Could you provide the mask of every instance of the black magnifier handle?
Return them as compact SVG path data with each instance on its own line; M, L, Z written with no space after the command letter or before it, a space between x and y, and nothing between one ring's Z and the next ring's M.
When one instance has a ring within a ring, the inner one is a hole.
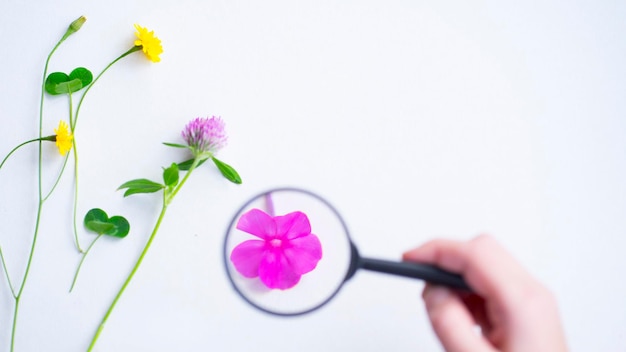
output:
M361 257L359 261L359 267L367 270L423 280L429 283L446 286L457 289L467 291L472 291L465 281L462 276L441 269L432 265L407 262L401 262L368 258Z

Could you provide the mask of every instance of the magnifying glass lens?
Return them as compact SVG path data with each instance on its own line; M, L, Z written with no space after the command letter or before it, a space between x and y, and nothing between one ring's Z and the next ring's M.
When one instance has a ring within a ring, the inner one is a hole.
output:
M244 205L234 217L227 231L224 246L224 256L228 276L237 292L252 305L266 312L281 315L297 315L309 312L323 305L337 293L344 281L349 270L351 258L350 240L345 224L333 207L324 200L309 192L295 189L280 189L266 192L254 197Z

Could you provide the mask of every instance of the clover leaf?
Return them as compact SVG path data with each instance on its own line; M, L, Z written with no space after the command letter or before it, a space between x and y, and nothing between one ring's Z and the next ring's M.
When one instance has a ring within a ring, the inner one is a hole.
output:
M114 216L110 218L108 216L102 209L95 208L88 211L84 219L84 225L87 229L100 235L106 235L114 237L123 238L128 235L130 228L128 221L123 216Z
M52 95L69 94L77 91L88 86L93 80L93 75L87 68L79 67L75 69L68 75L62 72L53 72L47 77L44 85L46 92Z

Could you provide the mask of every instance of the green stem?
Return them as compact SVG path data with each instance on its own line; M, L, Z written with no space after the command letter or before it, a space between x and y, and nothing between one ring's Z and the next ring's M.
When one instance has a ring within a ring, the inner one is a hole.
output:
M80 253L84 253L84 252L80 245L78 236L77 223L78 196L78 192L79 188L78 185L79 181L78 176L78 155L76 142L76 138L73 138L72 143L73 144L72 148L72 152L74 159L74 188L73 211L73 225L74 239L76 247Z
M20 299L25 287L28 277L32 263L40 226L41 215L43 207L43 203L41 189L41 173L39 173L39 199L34 233L32 242L27 263L22 282L15 298L15 305L11 341L11 351L14 352L14 347L17 318L18 316ZM40 164L41 166L41 159Z
M69 115L70 125L71 131L74 136L72 140L72 154L74 158L74 175L75 179L74 186L74 196L72 216L73 222L73 230L75 246L80 253L85 253L81 247L78 234L77 225L78 192L78 156L76 140L75 135L75 117L73 114L73 105L72 94L70 93L68 94L69 102ZM64 170L62 169L61 174Z
M10 156L21 147L27 144L38 141L43 141L45 140L50 141L54 141L55 135L41 138L37 138L29 140L20 144L11 150L5 157L0 164L0 170ZM3 253L0 246L0 255L4 271L13 296L15 299L17 296L11 280L8 271Z
M64 170L66 166L69 159L69 154L66 155L66 156L63 164L52 187L48 193L43 199L44 202L48 200L48 199L52 194L60 182Z
M167 196L164 197L164 201L166 205L169 205L173 199L182 187L184 185L191 174L199 164L200 160L196 158L193 162L188 171L183 178L179 183L172 193Z
M92 351L109 317L126 288L134 276L142 262L158 230L166 212L167 206L163 203L162 209L152 233L147 242L141 254L126 280L112 302L106 313L103 318L94 336L88 349L88 351Z
M25 287L31 267L37 240L38 236L39 228L41 217L43 202L41 198L41 192L40 192L37 212L36 223L33 238L25 271L20 287L15 297L15 305L11 338L11 351L14 351L14 346L17 320L19 309L19 305L20 299Z
M132 53L133 53L142 49L142 46L134 46L126 52L121 55L106 66L96 77L92 82L85 90L79 101L76 111L75 120L69 124L73 133L77 122L80 110L85 97L90 90L105 72L118 61Z
M194 159L193 163L189 170L184 177L171 194L166 195L164 191L163 199L163 203L161 211L154 228L145 246L133 268L117 294L105 314L91 342L87 351L88 352L92 351L108 319L115 307L118 301L134 276L142 262L151 245L160 226L169 205L175 196L185 183L193 171L199 163L198 159Z
M20 144L11 150L5 157L0 164L0 170L2 167L12 154L16 151L21 147L27 144L41 140L41 138L36 138L24 142Z
M48 193L43 199L45 201L50 197L58 185L63 174L68 161L69 155L66 155L64 162L58 175L53 185ZM73 116L72 95L71 93L72 92L68 93L69 99L69 115L70 127Z
M43 201L42 182L42 166L43 152L42 148L43 124L43 111L45 87L45 83L47 75L49 63L54 53L67 37L64 35L53 48L46 58L43 75L41 88L39 112L39 129L38 138L39 142L38 149L38 203L35 227L31 246L26 267L19 290L15 298L15 304L11 336L10 351L14 352L15 341L20 299L26 284L32 263L38 235L41 216L44 200Z
M70 126L74 125L72 121L73 121L74 117L73 112L73 104L72 93L70 92L68 93L69 105L69 116ZM71 129L71 132L74 133L74 131L75 130Z
M9 275L8 269L6 265L5 259L2 250L1 246L0 249L0 257L2 262L3 268L3 269L5 272L6 278L13 296L15 298L17 298L12 282Z
M101 238L103 234L99 234L92 242L88 247L86 251L83 254L81 259L74 276L69 292L73 292L72 291L75 285L81 268L86 257L96 242L97 240Z
M15 351L14 350L14 347L16 332L17 319L19 310L20 299L20 295L19 294L15 297L15 301L13 319L12 326L13 326L11 334L11 352Z
M44 201L48 199L54 191L59 183L69 159L69 155L67 155L59 173L53 186L46 196L44 197ZM73 118L73 105L72 92L68 93L69 99L69 115L70 127L71 129ZM75 244L80 252L83 253L79 246L77 238ZM75 144L73 139L72 141L73 146L75 150ZM72 135L74 132L72 129L71 131Z
M72 142L74 161L74 177L75 181L74 188L73 217L73 225L74 239L76 247L80 253L84 253L84 252L80 245L77 228L78 191L78 184L79 180L78 173L78 157L75 130L78 119L81 106L87 94L104 73L117 62L128 55L141 49L141 47L133 46L133 47L108 64L96 77L88 86L83 93L79 101L76 109L76 113L72 119L73 106L72 105L72 97L71 93L69 94L70 104L70 129L74 136ZM61 175L63 172L65 167L65 163L61 172Z

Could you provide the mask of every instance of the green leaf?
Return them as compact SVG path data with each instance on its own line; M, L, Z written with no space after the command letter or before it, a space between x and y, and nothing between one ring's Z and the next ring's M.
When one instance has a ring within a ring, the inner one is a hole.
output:
M122 238L127 236L130 230L130 225L128 221L124 217L120 216L114 216L109 219L109 222L115 226L114 231L110 231L104 234L115 237Z
M88 69L81 67L75 69L68 75L62 72L53 72L47 77L44 85L46 92L52 95L69 94L77 91L89 85L93 80L93 75Z
M107 213L98 208L96 208L89 210L86 214L84 220L84 221L85 226L88 222L97 221L101 221L106 222L108 219Z
M143 193L153 193L158 191L166 187L163 185L147 179L136 179L127 182L121 185L118 189L119 190L123 189L127 189L124 194L124 197L134 194Z
M57 95L62 93L57 92L56 89L57 85L64 82L68 82L70 80L68 75L64 73L60 72L53 72L46 78L45 85L44 84L46 92L52 95Z
M45 85L45 89L49 94L53 95L57 95L70 93L78 90L82 88L82 82L78 79L71 79L67 74L60 72L55 72L50 74L46 80Z
M236 184L241 184L242 182L241 178L235 169L229 165L221 161L214 157L211 158L223 176L230 181Z
M92 220L94 221L87 222L85 225L86 228L96 233L100 234L104 234L115 229L115 225L109 223L96 220Z
M105 235L122 238L129 234L130 226L127 220L121 216L114 216L109 219L107 214L102 209L95 208L88 211L84 219L84 225L87 229L100 235L104 234Z
M163 144L170 147L181 148L189 148L188 146L174 143L163 142Z
M114 229L115 225L108 222L108 215L102 209L94 208L87 212L84 219L84 225L87 229L99 234L103 234Z
M87 87L93 80L93 74L87 69L83 67L79 67L75 69L69 74L69 79L79 79L82 85L82 87L80 88Z
M164 170L163 175L164 182L167 187L172 187L176 186L179 180L179 168L177 164L176 163L172 163L170 167Z
M177 164L179 165L178 166L179 170L184 171L188 171L191 167L194 161L194 159L190 159ZM197 166L199 166L206 162L206 158L205 160L200 161Z

